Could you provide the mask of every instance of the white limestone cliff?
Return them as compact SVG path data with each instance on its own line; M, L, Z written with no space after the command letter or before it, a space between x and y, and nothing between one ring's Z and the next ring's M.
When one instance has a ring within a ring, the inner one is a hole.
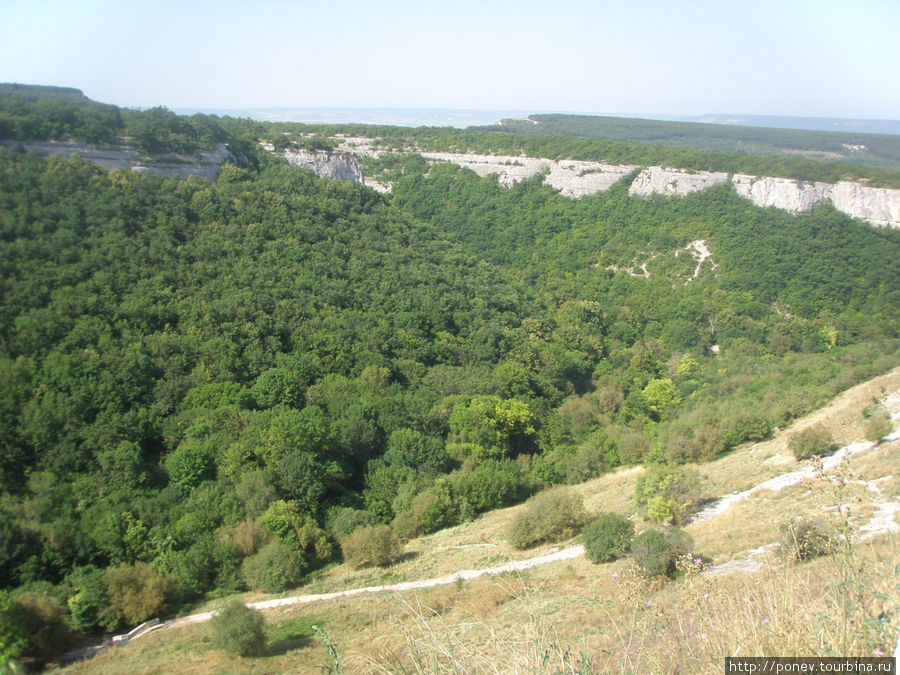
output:
M634 171L636 167L631 165L611 165L594 162L571 160L561 160L552 164L549 173L545 179L545 183L559 190L564 196L576 198L606 190L625 176Z
M732 176L723 172L690 171L672 168L650 167L642 170L629 187L629 194L633 196L649 196L656 195L681 196L730 181L739 195L762 207L776 207L796 214L807 211L822 203L831 202L837 210L877 226L900 228L900 190L870 187L858 183L842 182L834 184L773 177L760 177L739 173ZM501 185L510 186L526 178L545 172L545 182L567 197L577 198L605 190L635 170L634 165L614 165L582 160L556 160L521 156L487 155L471 153L423 152L421 156L433 161L447 161L472 170L482 177L496 174ZM371 138L340 137L342 149L358 155L378 156L390 150L379 149ZM390 191L390 183L375 183L367 180L376 190Z
M317 176L363 183L364 179L357 157L350 153L340 151L324 150L309 150L301 148L295 149L286 149L283 154L289 164L314 171Z
M681 196L713 186L727 181L729 177L727 173L698 171L690 172L682 170L658 167L650 167L640 172L629 188L629 195L646 196L659 194L669 196Z
M835 208L851 216L883 227L900 228L900 190L895 190L871 187L855 183L841 181L833 186L831 196L832 202Z
M198 150L187 154L163 153L148 157L145 153L126 143L120 143L114 146L106 146L70 141L31 141L1 140L0 146L13 150L20 150L41 156L58 155L62 156L79 155L102 167L109 169L131 169L139 172L172 176L184 179L190 176L198 176L211 180L215 180L223 163L227 160L236 161L226 144L218 144L209 150Z
M802 212L810 210L819 204L832 198L832 184L818 182L810 183L784 178L759 177L743 174L734 174L732 181L738 194L748 199L758 206L765 207L773 206L796 214Z

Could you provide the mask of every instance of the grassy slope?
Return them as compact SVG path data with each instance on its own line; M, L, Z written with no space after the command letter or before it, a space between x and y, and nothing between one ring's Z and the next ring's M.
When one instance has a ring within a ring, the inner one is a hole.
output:
M882 536L857 544L843 554L797 565L782 565L772 552L757 558L774 564L756 573L690 576L664 585L647 583L631 573L627 559L599 567L582 558L548 565L526 572L485 578L415 592L366 595L267 612L267 619L275 634L265 657L242 660L212 649L208 624L159 631L69 669L73 672L315 672L334 663L311 626L322 625L338 648L345 672L508 672L518 669L575 672L587 664L593 673L606 670L720 672L725 655L873 654L877 648L889 653L898 632L900 542L896 536ZM900 477L894 475L900 442L892 442L854 457L842 485L820 480L772 493L758 493L711 521L686 526L700 553L714 564L747 557L747 552L777 539L776 525L792 514L816 513L838 524L837 510L822 510L838 502L850 504L850 527L868 522L879 500L900 501ZM487 567L538 554L547 548L518 553L505 544L504 528L519 506L482 515L477 521L410 542L407 559L388 571L348 571L343 565L329 569L301 591L307 593L441 576L460 569ZM766 442L743 447L720 460L700 466L706 497L728 494L798 467L786 448L793 431L820 422L831 428L839 444L863 437L862 410L885 393L900 390L900 368L848 391ZM609 510L632 514L631 495L641 468L626 468L576 487L590 511Z

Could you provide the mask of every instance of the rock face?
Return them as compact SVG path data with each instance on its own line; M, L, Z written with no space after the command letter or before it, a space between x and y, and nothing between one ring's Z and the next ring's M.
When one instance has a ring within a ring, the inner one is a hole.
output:
M808 183L790 179L765 177L761 178L744 174L735 174L732 179L738 194L750 200L755 204L762 207L774 206L795 213L811 210L817 205L831 198L832 192L832 184L818 182Z
M733 179L737 192L757 205L765 207L772 206L796 213L807 211L824 202L830 201L836 209L853 217L881 227L900 227L900 190L870 187L856 183L843 181L833 184L820 182L810 183L785 178L762 178L736 173Z
M793 179L699 171L695 172L670 168L650 167L641 171L628 189L631 196L650 196L654 195L683 196L730 180L739 195L762 207L776 207L796 214L807 211L822 203L830 201L837 210L877 226L900 228L900 190L872 187L850 182L829 183L817 182L810 183ZM576 198L605 190L638 168L631 165L613 165L596 162L572 160L554 160L530 157L432 152L423 152L422 156L433 161L449 161L474 171L481 176L496 174L501 185L509 186L540 173L546 173L545 182L560 191L563 195ZM383 154L369 138L342 137L342 147L352 153L377 157ZM371 186L382 191L389 191L389 184L380 183Z
M629 187L629 195L646 197L654 195L683 196L730 180L739 195L762 207L776 207L795 214L808 211L821 203L830 201L837 210L877 226L900 228L900 190L868 187L857 183L841 182L834 184L819 182L806 182L793 179L699 171L695 172L669 168L650 167L641 171ZM421 156L432 160L452 162L474 171L481 176L496 174L501 185L508 186L545 171L545 183L557 189L565 196L576 198L605 190L637 168L632 165L610 165L597 162L570 160L554 160L516 156L426 152Z
M559 190L565 196L576 198L606 190L627 175L634 171L637 167L630 165L611 165L594 162L570 160L561 160L552 164L549 173L545 179L545 183Z
M587 161L573 160L555 160L514 156L485 155L452 153L426 152L421 155L427 159L451 162L472 170L483 177L496 173L500 183L508 187L524 179L546 172L545 183L560 191L565 196L576 198L605 190L637 167L627 165L613 165Z
M545 171L549 171L554 160L536 158L511 156L432 152L422 152L422 157L430 160L450 162L471 170L483 177L494 174L498 176L499 184L509 187L516 183Z
M682 196L697 191L705 189L719 183L726 182L729 177L727 173L717 173L700 171L694 172L658 167L650 167L643 170L632 183L629 189L629 195L646 196L658 194L670 196Z
M67 156L77 154L107 169L116 169L127 168L142 172L185 178L192 176L198 176L214 181L222 164L233 157L225 144L219 144L210 150L199 151L186 155L166 154L153 157L148 159L131 146L126 144L107 147L74 142L56 141L0 141L3 146L9 149L23 149L27 152L42 156L57 155Z
M346 152L326 150L288 149L282 153L290 165L313 170L316 176L363 183L364 179L356 156Z
M900 228L900 190L895 190L869 187L855 183L841 181L834 185L831 192L831 199L835 208L853 217L858 218L883 227Z

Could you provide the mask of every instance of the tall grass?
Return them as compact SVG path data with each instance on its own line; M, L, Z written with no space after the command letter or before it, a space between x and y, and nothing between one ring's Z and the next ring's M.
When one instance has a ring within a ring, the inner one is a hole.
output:
M675 581L644 577L637 566L614 565L594 568L614 578L609 602L599 603L589 625L581 624L579 633L576 615L545 616L539 609L541 599L532 582L518 578L509 609L519 619L513 623L487 619L472 610L463 619L447 620L448 614L402 600L403 614L396 619L396 636L402 647L381 658L368 661L365 667L373 672L434 673L584 673L594 672L665 673L677 672L720 673L727 656L874 656L889 654L900 630L897 610L900 605L900 548L893 538L860 542L854 536L857 523L848 504L856 478L846 465L831 477L821 476L810 484L833 545L817 559L800 561L772 552L757 573L708 574L700 557L693 553L679 559L680 578Z

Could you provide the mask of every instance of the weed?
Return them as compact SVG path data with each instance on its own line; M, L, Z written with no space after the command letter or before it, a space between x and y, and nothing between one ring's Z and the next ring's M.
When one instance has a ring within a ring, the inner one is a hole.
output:
M324 674L340 674L342 671L342 666L341 657L337 647L332 641L329 636L326 629L322 626L317 624L312 626L312 630L317 637L322 640L324 646L330 662L321 666L320 671Z

